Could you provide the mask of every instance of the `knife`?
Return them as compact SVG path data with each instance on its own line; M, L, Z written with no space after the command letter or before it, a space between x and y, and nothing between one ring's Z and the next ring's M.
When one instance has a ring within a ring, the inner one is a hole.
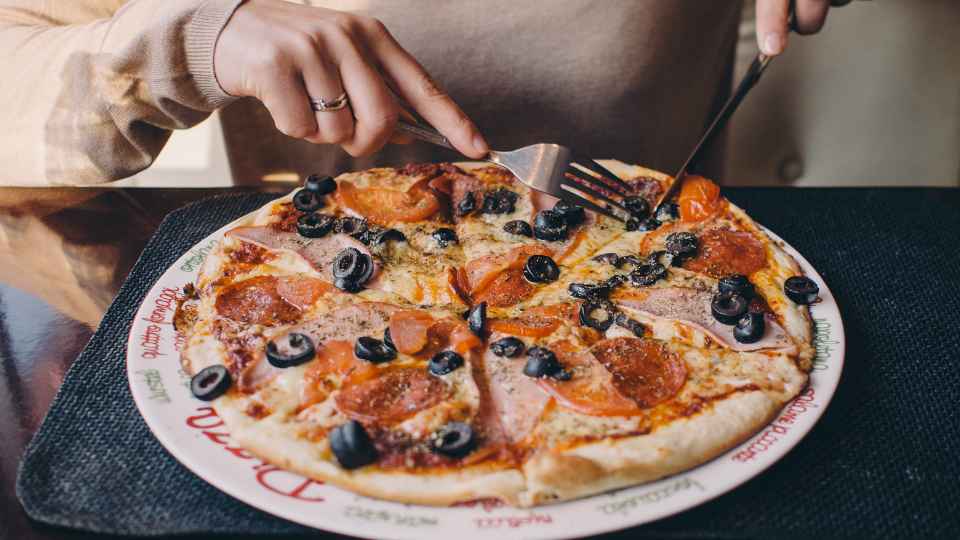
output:
M658 215L658 211L674 197L679 191L690 167L699 159L715 135L719 132L750 90L755 86L772 60L772 57L758 53L734 92L716 115L711 123L682 166L674 176L674 181L669 188L658 201L653 215ZM795 31L796 27L795 4L792 0L789 7L788 24L789 31ZM831 0L831 5L837 7L848 4L851 0Z

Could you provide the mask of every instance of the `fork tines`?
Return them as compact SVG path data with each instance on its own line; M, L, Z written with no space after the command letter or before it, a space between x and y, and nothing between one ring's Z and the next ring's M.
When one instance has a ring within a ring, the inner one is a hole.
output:
M628 196L633 189L613 173L601 165L590 159L578 159L568 166L561 181L561 187L565 194L569 195L570 199L564 197L567 202L580 205L621 221L626 221L624 217L618 215L614 208L620 209L629 216L627 209L613 196ZM590 197L606 204L605 208L587 198Z

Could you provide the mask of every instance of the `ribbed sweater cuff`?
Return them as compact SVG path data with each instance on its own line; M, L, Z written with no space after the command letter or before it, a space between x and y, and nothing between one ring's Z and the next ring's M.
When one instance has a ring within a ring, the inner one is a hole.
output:
M204 0L192 17L185 30L185 38L187 69L192 75L201 95L212 110L225 106L237 98L226 93L217 81L214 69L214 52L218 37L234 12L244 0Z

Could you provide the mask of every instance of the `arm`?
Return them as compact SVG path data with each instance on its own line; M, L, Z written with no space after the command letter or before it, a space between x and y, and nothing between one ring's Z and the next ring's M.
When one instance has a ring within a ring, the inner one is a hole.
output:
M121 2L114 0L71 0L67 2L45 2L26 0L0 0L0 69L5 80L0 87L0 156L0 183L37 184L87 184L113 180L134 174L150 165L174 129L192 126L232 99L215 82L212 59L218 33L241 0L134 0L113 11Z

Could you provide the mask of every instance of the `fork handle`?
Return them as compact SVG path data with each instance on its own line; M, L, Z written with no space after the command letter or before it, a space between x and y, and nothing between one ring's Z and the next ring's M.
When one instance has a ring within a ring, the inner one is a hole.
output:
M408 134L417 139L439 146L447 148L452 150L456 150L450 143L447 138L432 128L421 125L417 125L411 124L403 120L398 120L396 128L399 131Z

